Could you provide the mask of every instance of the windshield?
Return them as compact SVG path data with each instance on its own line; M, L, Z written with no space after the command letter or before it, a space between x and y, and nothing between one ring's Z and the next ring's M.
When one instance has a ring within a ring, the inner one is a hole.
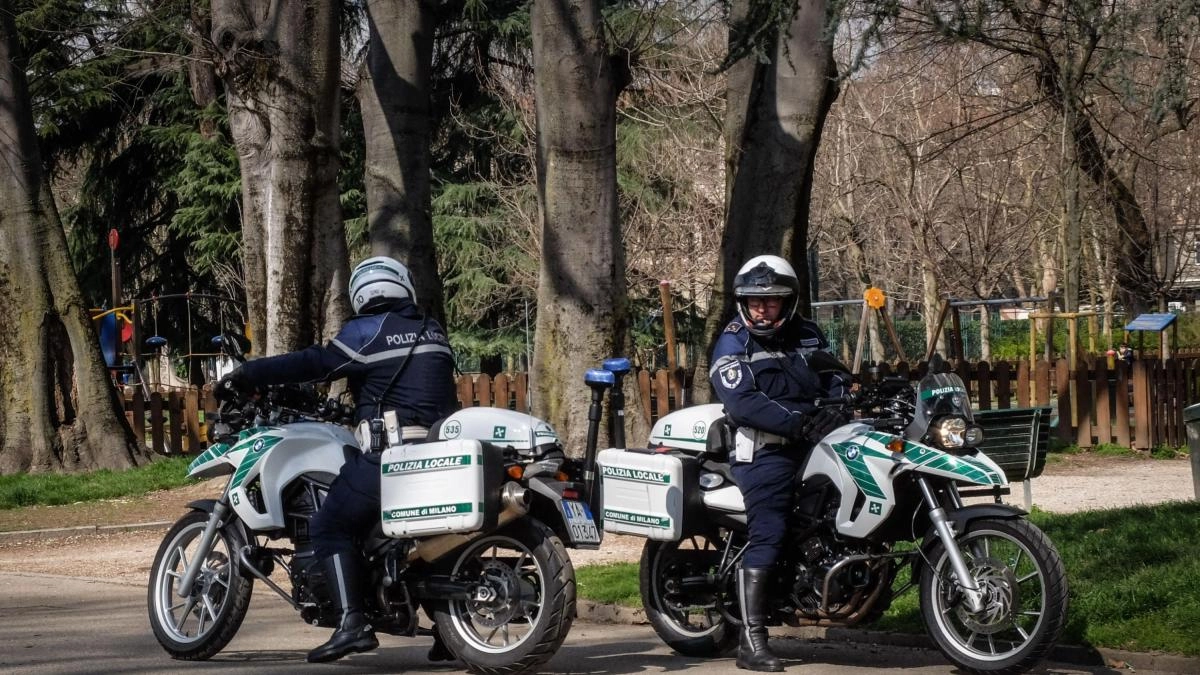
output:
M908 430L910 438L923 438L932 420L947 415L955 415L963 417L969 423L973 422L973 418L968 391L960 377L953 373L930 374L923 378L918 386L916 412L914 419Z

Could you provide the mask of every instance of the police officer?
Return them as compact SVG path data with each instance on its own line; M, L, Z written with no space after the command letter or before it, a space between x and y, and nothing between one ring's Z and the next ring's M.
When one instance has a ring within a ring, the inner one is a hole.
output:
M818 409L812 402L821 396L844 396L850 384L849 373L830 356L814 360L811 355L830 346L816 323L796 316L800 286L792 265L778 256L765 255L752 258L741 267L733 283L738 313L717 340L711 360L710 380L728 416L739 428L731 469L745 500L749 535L737 579L743 625L736 662L737 667L757 671L783 671L782 663L767 647L767 596L771 570L783 545L795 477L814 442L849 419L849 415L834 407Z
M407 267L392 258L380 256L365 260L354 269L348 286L355 314L326 346L316 345L287 354L249 361L219 382L218 387L247 391L257 385L326 381L345 378L356 403L356 422L381 417L384 411L394 410L407 438L423 437L433 423L456 410L453 357L445 332L437 321L425 317L415 303L415 291ZM363 610L366 576L358 544L380 518L380 453L365 451L348 458L309 527L316 557L321 560L332 599L339 614L338 626L330 639L307 655L308 662L333 661L351 653L374 650L379 644ZM430 659L451 658L436 643Z

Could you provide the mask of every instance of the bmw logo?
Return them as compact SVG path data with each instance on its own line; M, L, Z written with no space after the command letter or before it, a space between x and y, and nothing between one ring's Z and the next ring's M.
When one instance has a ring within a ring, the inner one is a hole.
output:
M257 439L252 447L254 451L261 451L265 445L265 441L262 439Z
M859 446L851 446L846 453L846 457L848 460L852 460L856 459L859 455Z

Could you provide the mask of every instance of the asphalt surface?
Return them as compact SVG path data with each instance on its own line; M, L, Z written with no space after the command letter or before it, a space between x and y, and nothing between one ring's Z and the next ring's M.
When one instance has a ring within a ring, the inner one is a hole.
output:
M144 587L101 580L21 573L0 572L0 672L43 675L107 673L211 673L253 670L257 673L437 673L462 672L461 662L432 664L424 658L432 639L381 636L381 647L373 653L356 655L333 664L310 665L304 662L304 653L327 638L329 631L304 625L290 608L259 585L243 628L225 650L210 661L196 663L171 661L150 632L145 605ZM602 675L651 672L738 673L731 658L700 659L680 657L664 646L647 625L605 624L577 620L564 646L540 672ZM935 650L875 643L860 633L855 641L803 639L772 629L772 646L785 662L788 672L808 675L900 672L919 675L947 675L955 672ZM1062 675L1133 672L1145 675L1200 672L1195 660L1151 655L1092 654L1093 664L1046 662L1032 672ZM1111 660L1107 666L1098 661L1104 656Z

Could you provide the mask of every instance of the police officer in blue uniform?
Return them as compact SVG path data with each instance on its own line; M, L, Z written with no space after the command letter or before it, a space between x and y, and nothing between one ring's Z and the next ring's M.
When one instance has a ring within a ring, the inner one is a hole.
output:
M828 342L817 324L796 315L800 286L792 265L778 256L765 255L749 259L734 278L734 291L738 313L717 340L711 360L710 380L728 416L739 428L731 462L733 475L742 492L746 508L749 536L737 577L743 624L736 664L741 669L775 672L784 670L780 660L767 648L768 589L771 572L783 544L797 473L815 441L850 419L839 407L817 408L813 402L816 398L843 396L850 386L850 373L830 356L811 358L819 350L828 350Z
M453 356L445 332L438 322L425 316L415 303L415 291L406 266L391 258L380 256L365 260L353 270L348 288L355 314L326 346L316 345L287 354L248 361L217 385L245 391L259 385L328 381L345 378L356 403L356 422L381 417L384 411L394 410L407 438L423 437L430 426L456 409ZM340 621L330 640L308 653L308 662L333 661L351 653L374 650L379 644L363 610L366 576L358 544L380 518L380 454L364 447L364 453L349 457L309 526L315 554L320 560ZM431 659L446 659L452 656L435 644Z

